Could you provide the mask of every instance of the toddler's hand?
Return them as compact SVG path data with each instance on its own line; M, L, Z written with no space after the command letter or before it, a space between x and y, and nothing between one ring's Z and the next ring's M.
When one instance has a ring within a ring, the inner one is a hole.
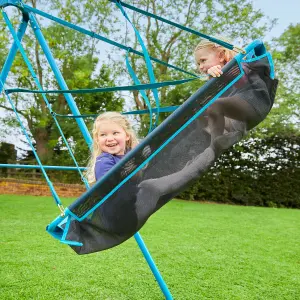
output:
M219 65L215 65L217 66L214 66L208 69L207 73L211 76L214 77L221 77L219 76L223 74L223 73L221 69L221 66Z

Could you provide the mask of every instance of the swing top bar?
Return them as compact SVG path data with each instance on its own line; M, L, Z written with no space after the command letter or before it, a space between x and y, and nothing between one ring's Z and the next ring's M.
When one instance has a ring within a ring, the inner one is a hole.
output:
M237 52L245 54L246 53L245 49L242 48L228 43L220 40L212 36L209 36L195 30L186 27L166 19L137 8L128 4L125 3L119 0L108 0L113 3L118 3L127 8L161 21L165 23L167 23L180 29L191 33L201 37L209 40L225 47L226 48L233 50ZM3 8L7 6L13 6L18 7L21 11L25 12L26 9L22 0L0 0L0 8Z

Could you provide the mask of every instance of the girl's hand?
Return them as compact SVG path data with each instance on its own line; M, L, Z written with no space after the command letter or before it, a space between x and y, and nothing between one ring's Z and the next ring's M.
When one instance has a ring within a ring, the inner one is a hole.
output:
M217 66L214 66L208 69L207 73L211 76L214 77L220 77L223 73L221 69L222 67L219 65L215 65Z

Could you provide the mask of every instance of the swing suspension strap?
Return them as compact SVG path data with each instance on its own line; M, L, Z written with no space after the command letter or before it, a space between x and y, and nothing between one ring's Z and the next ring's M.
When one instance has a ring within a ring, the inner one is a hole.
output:
M131 48L107 39L90 31L88 31L80 27L47 14L31 7L23 5L23 9L26 11L31 11L55 21L63 25L86 34L114 45L122 49L127 49L126 62L128 70L136 85L132 87L128 86L124 87L114 87L94 89L72 90L62 91L60 92L67 93L75 92L77 93L100 92L122 90L138 90L140 91L148 109L150 116L153 112L150 101L143 89L151 89L153 93L156 105L155 113L156 117L155 125L157 125L158 116L160 111L160 106L157 88L169 85L175 85L187 82L199 78L196 74L190 73L159 60L150 57L139 33L130 20L123 7L131 9L143 14L159 20L186 31L208 39L233 50L233 45L227 43L209 36L205 35L194 30L150 13L136 8L121 1L110 1L115 3L126 19L131 25L135 32L143 50L143 52L136 53L136 51ZM172 68L193 76L192 78L174 81L169 81L161 83L155 83L155 78L151 62L151 60L158 62ZM136 75L135 75L129 61L129 52L143 56L146 62L148 72L150 79L150 84L140 84L140 83ZM29 92L29 90L23 89L9 89L7 93L16 92ZM150 132L152 125L152 120L150 117ZM46 92L56 92L54 91L43 91ZM36 93L38 91L32 91Z
M139 56L143 57L144 55L143 53L132 48L102 36L77 25L68 22L59 18L53 16L37 9L24 4L24 10L27 12L32 12L43 17L56 22L57 23L62 25L73 30L80 32L91 37L105 42L110 45L115 46L126 51L131 50L129 51ZM186 74L190 76L194 76L196 78L199 76L193 73L192 73L171 64L165 62L153 57L150 57L151 60L175 70L179 71Z
M152 84L156 82L154 73L149 54L145 45L139 33L139 32L129 18L127 14L120 3L116 2L117 7L118 7L126 19L131 25L133 29L142 48L149 78ZM155 122L154 126L156 127L158 123L159 114L160 102L157 88L153 89L152 88L152 92L155 100L157 110L156 115ZM133 79L135 84L140 84L140 83L129 62L128 55L126 55L126 61L129 72ZM145 101L146 102L150 112L150 132L152 129L152 111L150 102L144 91L141 93Z

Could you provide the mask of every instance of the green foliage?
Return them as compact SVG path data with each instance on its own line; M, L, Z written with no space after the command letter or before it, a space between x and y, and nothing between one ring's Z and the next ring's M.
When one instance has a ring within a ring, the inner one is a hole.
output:
M1 152L0 160L0 164L10 164L15 163L17 153L16 153L14 145L6 143L0 143L0 154ZM0 171L0 176L2 177L6 177L6 176L8 169L4 168L1 168Z
M201 177L199 181L181 195L182 199L199 200L207 200L224 203L231 203L245 205L300 208L300 134L291 134L267 136L263 139L259 138L251 138L240 143L232 149L225 152L210 171Z
M6 143L0 143L0 153L1 151L0 162L2 164L11 163L15 161L16 161L16 152L14 148L14 145Z
M282 35L278 38L273 40L272 47L272 54L275 66L275 71L279 80L279 84L277 92L276 101L275 105L269 117L269 122L265 123L265 127L274 132L279 131L293 129L298 130L300 129L299 125L300 111L300 84L299 80L300 76L300 45L299 41L300 29L300 23L294 25L290 25Z

